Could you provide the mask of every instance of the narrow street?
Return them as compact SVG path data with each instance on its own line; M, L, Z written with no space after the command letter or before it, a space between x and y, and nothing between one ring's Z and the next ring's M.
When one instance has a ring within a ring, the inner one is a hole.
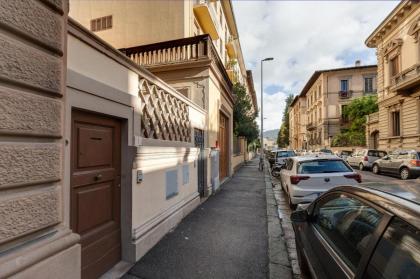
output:
M127 279L148 278L268 278L268 266L267 219L264 176L258 169L258 160L254 159L246 164L235 174L231 180L224 184L216 195L212 196L181 222L174 230L166 236L136 264L123 278Z

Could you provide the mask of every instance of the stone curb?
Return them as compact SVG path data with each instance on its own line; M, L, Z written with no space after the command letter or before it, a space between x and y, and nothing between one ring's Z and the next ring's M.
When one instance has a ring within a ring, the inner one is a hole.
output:
M271 178L267 163L265 166L264 176L266 192L267 215L268 237L268 244L269 266L269 278L272 279L278 278L287 279L292 279L293 277L292 269L290 263L283 231L280 222L277 205L272 186Z

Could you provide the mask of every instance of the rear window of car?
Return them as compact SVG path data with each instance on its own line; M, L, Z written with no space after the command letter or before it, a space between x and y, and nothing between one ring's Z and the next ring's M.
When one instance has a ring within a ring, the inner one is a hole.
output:
M368 156L376 157L380 158L385 156L388 154L385 151L371 150L368 151Z
M345 164L342 160L324 160L320 159L322 160L315 160L311 161L303 162L300 163L298 169L298 173L303 174L327 173L342 172L352 172L352 169Z
M280 151L278 152L277 153L277 157L291 157L295 156L295 153L292 151Z
M353 153L350 151L342 151L341 154L344 155L350 155Z

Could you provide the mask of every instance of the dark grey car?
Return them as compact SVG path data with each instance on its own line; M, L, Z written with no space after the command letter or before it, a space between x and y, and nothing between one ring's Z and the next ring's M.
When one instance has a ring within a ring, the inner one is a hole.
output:
M384 157L380 159L375 161L372 165L372 172L376 174L383 173L387 173L397 175L403 180L411 178L416 178L420 176L420 152L414 151L398 151Z
M406 189L401 186L383 187L367 186L343 186L335 188L327 192L310 204L300 208L292 214L291 218L296 237L296 246L299 264L304 275L309 275L314 278L420 278L420 207L419 190L415 187Z

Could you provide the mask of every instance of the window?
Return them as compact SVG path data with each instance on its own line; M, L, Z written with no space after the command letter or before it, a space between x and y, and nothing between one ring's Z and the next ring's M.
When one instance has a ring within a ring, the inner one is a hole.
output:
M385 232L383 237L379 242L366 271L365 276L366 279L375 278L385 279L392 278L420 278L420 239L419 230L405 222L395 217Z
M375 209L363 203L358 199L344 195L340 195L328 200L319 202L315 207L313 223L315 227L333 249L350 268L351 270L356 271L361 258L364 251L368 246L370 238L377 227L383 215Z
M112 28L113 23L112 19L112 15L108 15L110 16L107 16L91 20L91 31L95 32L104 30Z
M364 92L369 93L373 92L373 79L372 77L368 77L364 79Z
M399 57L398 55L394 57L395 58L390 59L390 69L391 77L396 75L400 72L399 61Z
M277 152L277 158L292 157L297 155L293 152L295 151L281 151Z
M330 160L320 159L318 160L317 160L301 162L298 167L298 173L303 174L323 173L346 172L352 172L353 170L349 167L341 160Z
M391 118L392 132L392 136L400 136L400 111L395 111L391 113Z
M344 92L348 92L348 80L341 80L340 83L340 91Z

